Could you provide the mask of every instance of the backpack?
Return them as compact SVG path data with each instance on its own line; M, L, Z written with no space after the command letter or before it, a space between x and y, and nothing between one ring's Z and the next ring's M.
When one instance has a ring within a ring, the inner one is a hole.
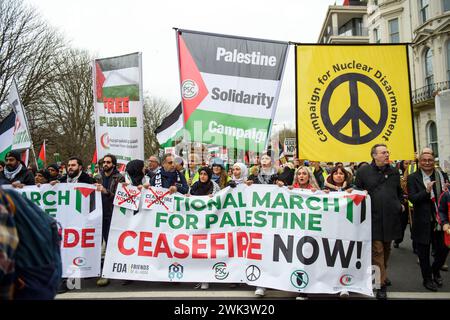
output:
M14 190L4 190L12 199L16 208L16 212L14 218L19 237L19 243L15 255L15 282L14 299L21 300L47 300L54 299L59 285L61 281L62 271L62 266L60 249L61 237L58 231L58 223L39 207L28 199L22 196Z

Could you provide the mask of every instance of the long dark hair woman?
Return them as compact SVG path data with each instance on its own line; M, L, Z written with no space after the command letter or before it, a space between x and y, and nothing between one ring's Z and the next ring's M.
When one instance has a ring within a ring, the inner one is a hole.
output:
M329 176L327 177L324 189L325 192L334 191L342 191L353 192L353 186L351 182L352 180L352 176L344 167L340 166L335 166L331 171Z

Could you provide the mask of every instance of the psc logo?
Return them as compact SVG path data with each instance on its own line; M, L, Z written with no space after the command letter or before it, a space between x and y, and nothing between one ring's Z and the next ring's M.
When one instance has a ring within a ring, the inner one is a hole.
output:
M227 267L226 263L222 262L219 262L215 264L212 269L214 270L215 274L215 278L218 280L223 280L227 278L229 274L228 270L227 272Z
M339 280L340 284L344 286L349 286L353 284L353 276L348 274L345 274L341 276Z
M73 259L73 265L78 266L76 267L81 267L86 265L87 262L86 258L82 257L77 257Z
M188 100L192 99L196 97L199 91L198 85L197 85L195 81L188 79L182 82L182 94L183 98Z

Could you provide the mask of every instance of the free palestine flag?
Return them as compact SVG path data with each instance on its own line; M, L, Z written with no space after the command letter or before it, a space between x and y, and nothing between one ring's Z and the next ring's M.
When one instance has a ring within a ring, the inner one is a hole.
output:
M179 56L180 82L184 120L187 138L192 141L245 150L249 150L262 152L265 148L275 114L286 59L288 52L288 43L265 40L213 34L179 29L177 33L177 40Z
M176 139L182 135L183 131L182 132L183 126L182 107L181 102L163 121L159 127L155 131L156 136L161 148L171 147Z
M142 77L142 56L140 52L121 56L101 59L97 59L93 61L93 86L95 106L96 140L96 144L97 154L100 159L109 153L116 155L119 163L125 164L132 159L144 159L143 102Z
M1 161L5 161L5 157L7 152L11 151L12 144L13 138L14 127L16 116L14 112L11 112L0 124L0 159Z
M38 169L42 169L45 168L46 164L46 147L45 140L44 140L39 153L37 163L38 165Z

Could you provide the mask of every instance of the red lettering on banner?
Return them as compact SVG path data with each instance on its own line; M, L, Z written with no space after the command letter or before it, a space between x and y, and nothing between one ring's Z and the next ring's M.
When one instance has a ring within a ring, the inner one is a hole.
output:
M261 233L248 233L244 232L228 233L195 234L191 235L185 234L177 234L173 239L173 243L169 243L166 233L160 233L155 240L156 244L153 252L151 251L153 234L150 232L141 232L138 234L133 231L125 231L119 236L118 245L119 250L122 254L127 256L135 254L137 249L137 256L153 257L157 258L160 254L166 254L168 258L185 259L189 257L193 259L207 259L209 258L216 259L220 252L227 253L229 258L238 257L256 260L261 260L263 255L259 252L261 249L261 241L257 241L263 238ZM134 239L139 236L138 244L130 248L125 248L124 245L126 238L131 237Z
M64 234L64 238L63 247L66 248L71 248L77 246L80 237L78 232L74 229L65 229L63 230ZM74 237L73 241L71 242L69 242L69 235L73 235Z
M261 243L259 242L254 242L255 239L262 239L262 234L260 233L250 233L250 240L248 248L247 258L250 259L256 260L260 260L262 259L262 255L257 253L255 253L254 254L253 249L257 250L261 249Z
M105 109L106 109L108 113L129 113L129 97L119 97L115 98L103 98L104 108Z
M228 233L227 235L228 241L228 255L231 259L232 258L234 257L234 248L233 239L233 235L232 233Z
M245 253L247 249L248 243L249 243L248 236L246 232L237 232L237 257L245 257ZM245 244L244 242L245 239Z
M139 245L138 252L138 256L147 256L151 257L152 255L152 251L145 251L145 247L151 247L151 241L146 241L147 236L149 238L153 237L151 232L141 232L140 235Z
M223 244L218 244L217 241L219 239L223 239L225 238L225 234L221 233L217 234L211 234L211 258L215 259L217 256L216 252L219 250L223 250L225 249L225 245Z
M154 257L159 257L157 256L161 253L165 253L169 259L173 257L171 251L170 252L170 247L167 241L167 238L165 234L160 234L158 237L155 247L154 253Z
M208 258L208 254L199 252L200 249L206 249L207 247L206 243L200 243L200 241L205 240L207 240L208 235L206 234L195 234L193 235L192 252L192 258L195 259L206 259Z
M173 254L175 258L182 259L187 258L189 255L189 246L180 242L183 240L187 242L189 241L189 235L184 234L180 234L174 237L174 246L179 249L183 250L182 253L174 252L174 254Z
M93 228L89 229L82 229L82 240L81 247L84 248L88 248L95 247L95 243L93 242L88 243L88 241L93 241L94 239L94 237L95 229Z
M121 254L122 253L124 255L132 255L136 252L135 251L133 248L129 249L124 248L124 244L125 238L130 237L132 237L134 240L137 236L137 233L133 231L125 231L119 236L118 243L118 248Z

